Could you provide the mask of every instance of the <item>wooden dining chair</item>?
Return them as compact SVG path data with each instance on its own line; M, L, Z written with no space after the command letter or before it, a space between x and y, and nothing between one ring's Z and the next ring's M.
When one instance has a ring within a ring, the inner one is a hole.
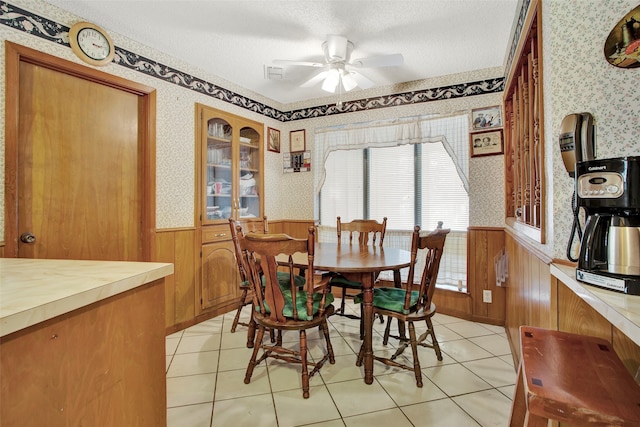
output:
M349 244L358 244L364 246L369 245L382 247L386 230L387 219L385 216L381 224L375 220L370 220L360 219L349 222L342 222L340 215L337 218L337 237L339 244L343 238L343 233L348 234L348 238ZM342 296L340 307L335 313L339 315L355 319L361 319L361 316L345 313L345 301L348 296L347 289L362 291L362 283L351 279L347 273L340 273L331 280L331 286L341 288Z
M237 231L239 226L243 233L250 232L257 233L268 234L268 222L265 215L262 221L241 222L230 218L229 221L234 251L240 277L240 296L236 304L236 313L231 328L230 332L235 333L238 325L244 326L248 327L247 338L247 347L252 348L255 336L255 323L253 320L253 309L248 322L241 321L241 314L244 307L253 303L253 295L247 274L242 263L242 255L239 244ZM280 280L287 281L289 274L282 272L277 274ZM297 275L295 278L299 286L304 285L304 277Z
M442 356L431 319L436 312L436 307L432 300L446 237L450 230L438 228L425 236L420 237L420 226L415 226L412 236L411 251L411 262L405 288L387 287L374 289L373 300L373 310L374 314L388 317L383 340L385 346L390 338L399 339L399 345L393 356L386 358L373 354L374 359L384 363L389 366L398 367L414 372L417 386L421 388L423 384L418 352L418 346L434 348L438 360L442 360ZM424 267L419 284L414 285L414 273L419 250L423 251L425 258ZM411 346L413 357L413 365L411 366L402 363L398 358L408 346ZM414 323L425 321L428 329L417 338ZM392 319L398 319L398 335L390 335L390 329ZM364 347L361 347L357 361L358 366L362 365ZM362 301L362 293L355 297L357 303ZM410 336L406 337L407 328ZM426 340L430 337L430 343Z
M327 360L334 365L335 359L329 335L327 319L334 311L332 303L334 298L330 291L329 283L330 277L326 275L314 282L314 257L315 229L310 227L307 239L296 239L284 234L247 234L237 233L242 255L242 261L254 294L255 311L253 317L258 329L254 347L246 372L244 383L249 384L255 367L269 357L293 363L301 363L303 398L309 398L309 378L319 371ZM316 358L316 363L308 361L307 330L318 327L322 331L326 344L326 350L323 356ZM297 253L307 253L306 283L301 289L295 281L293 255ZM299 331L299 349L284 347L282 337L282 331ZM278 277L278 255L288 256L288 283L286 287ZM264 334L267 329L277 331L278 336L275 344L263 342ZM258 359L260 348L263 352ZM309 365L314 368L309 372Z

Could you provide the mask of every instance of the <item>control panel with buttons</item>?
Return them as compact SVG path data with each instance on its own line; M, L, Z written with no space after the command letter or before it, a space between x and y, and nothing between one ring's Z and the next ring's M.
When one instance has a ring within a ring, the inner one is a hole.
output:
M622 175L616 172L597 172L593 173L589 173L579 176L577 186L578 192L578 196L582 198L608 198L610 199L620 197L623 193L624 184Z

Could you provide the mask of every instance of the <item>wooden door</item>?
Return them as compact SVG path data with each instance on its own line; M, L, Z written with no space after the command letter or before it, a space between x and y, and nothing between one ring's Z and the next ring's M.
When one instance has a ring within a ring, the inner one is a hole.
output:
M11 137L7 138L8 169L12 171L15 160L15 187L8 188L7 209L8 215L7 238L8 256L40 258L114 260L151 260L151 226L155 221L153 186L152 150L149 145L150 127L155 124L151 115L149 93L140 93L141 86L131 82L135 90L126 86L126 81L37 52L40 61L12 59L8 53L8 79L16 79L17 92L7 94L8 118L13 112L12 104L16 106L15 143ZM35 237L35 241L27 243L20 237L26 233ZM33 54L28 48L19 47L20 53ZM13 70L18 76L9 76Z

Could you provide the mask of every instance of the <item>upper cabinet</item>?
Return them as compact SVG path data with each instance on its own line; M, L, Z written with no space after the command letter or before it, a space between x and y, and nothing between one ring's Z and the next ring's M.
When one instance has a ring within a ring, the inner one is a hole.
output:
M241 219L262 218L264 214L264 203L263 124L202 105L196 104L199 121L201 168L200 167L201 221L202 225L222 223L228 223L228 218Z

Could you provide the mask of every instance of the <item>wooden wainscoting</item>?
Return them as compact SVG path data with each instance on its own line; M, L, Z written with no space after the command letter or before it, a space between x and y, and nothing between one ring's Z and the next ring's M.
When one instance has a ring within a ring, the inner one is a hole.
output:
M315 222L312 220L277 220L273 221L268 221L269 229L269 233L284 233L289 235L295 238L307 238L308 234L308 228L311 226L315 226Z
M433 299L438 311L436 312L466 320L472 320L472 312L473 308L472 303L472 299L469 293L455 291L446 289L436 288ZM392 282L389 286L393 286Z
M506 319L507 333L516 365L520 361L519 330L520 325L527 325L603 338L612 343L614 349L631 375L635 376L640 366L640 347L613 325L562 282L550 274L550 266L551 262L566 263L566 261L554 260L529 245L526 240L507 229L506 238L506 246L509 258L509 274L506 291Z
M612 335L611 324L600 314L596 311L574 292L555 277L551 275L551 280L553 284L552 288L556 292L559 310L557 312L557 329L560 331L598 337L612 342Z
M199 261L197 229L185 229L159 230L156 234L156 262L170 262L174 264L174 274L165 278L165 324L168 334L187 326L196 323L196 287L199 283Z
M506 284L506 303L505 324L512 351L516 359L520 359L519 336L519 326L526 325L540 327L557 330L557 301L555 297L555 287L551 282L550 265L552 259L531 246L521 237L515 234L508 228L505 238L508 260L508 276Z
M612 332L612 336L611 340L614 350L625 366L630 374L635 378L640 367L640 347L617 328L613 326L611 328Z
M505 287L497 286L494 260L502 251L505 247L504 229L493 227L469 227L468 231L467 272L467 285L472 305L472 320L475 321L499 325L504 325L506 296ZM483 302L483 294L485 290L490 291L492 302L488 303Z
M467 293L437 288L434 297L438 312L464 319L497 325L505 325L506 289L496 284L496 273L494 265L494 260L501 252L505 246L504 229L495 227L469 227L467 238ZM483 303L483 293L486 289L492 292L492 303Z

